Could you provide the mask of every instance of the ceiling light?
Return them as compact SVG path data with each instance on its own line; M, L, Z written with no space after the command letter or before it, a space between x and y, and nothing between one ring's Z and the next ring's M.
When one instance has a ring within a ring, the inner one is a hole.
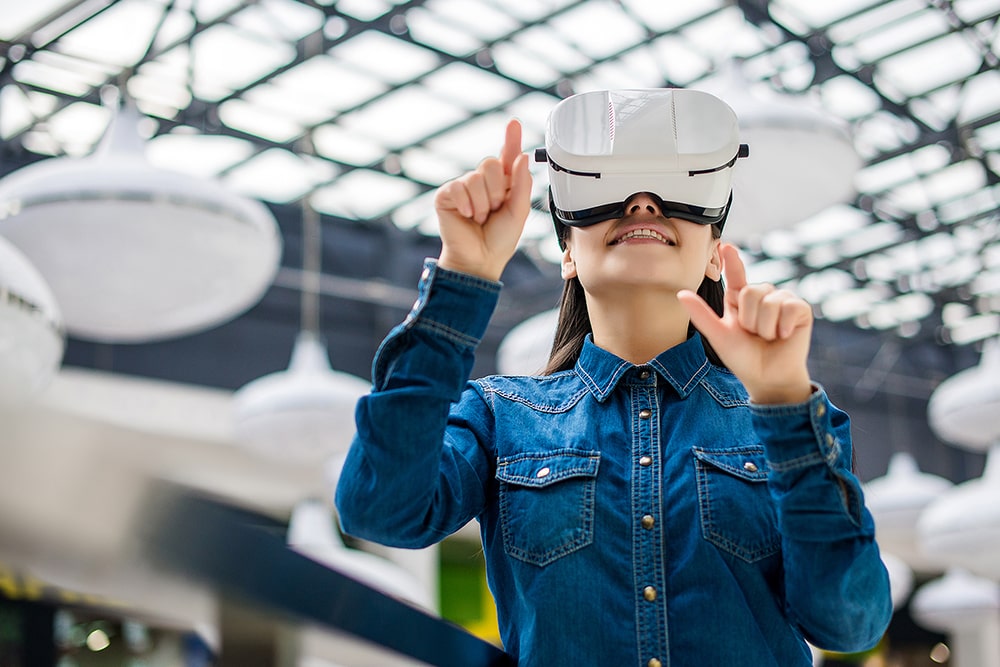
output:
M533 316L512 328L503 339L498 347L496 362L498 370L501 374L514 375L531 375L540 374L547 364L557 326L559 310L549 310Z
M984 343L981 359L978 365L960 372L940 383L931 396L928 405L928 416L930 424L937 436L950 443L975 451L985 451L1000 441L1000 422L997 418L1000 404L1000 338L994 337Z
M0 237L0 401L7 402L32 396L49 384L60 366L64 348L64 334L61 316L54 296L42 277L22 253Z
M370 391L370 384L361 378L331 369L325 347L314 333L303 331L296 338L288 369L255 379L237 390L234 395L235 436L237 441L270 458L294 462L315 462L346 453L355 432L354 411L358 399Z
M120 109L95 153L85 158L51 158L20 169L0 181L0 233L29 257L53 290L71 336L105 342L142 342L187 334L223 323L252 306L267 289L279 265L281 241L276 221L262 204L238 196L210 181L155 168L146 161L137 128L140 116L130 105Z

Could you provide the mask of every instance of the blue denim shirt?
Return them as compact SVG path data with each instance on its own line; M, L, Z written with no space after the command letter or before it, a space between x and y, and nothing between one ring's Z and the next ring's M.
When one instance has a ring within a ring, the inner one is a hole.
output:
M423 547L443 539L474 518L480 522L490 587L496 601L503 645L523 666L602 665L648 667L811 666L806 639L829 650L859 651L876 645L892 616L888 579L875 542L873 524L851 465L850 422L818 386L805 404L769 406L749 404L744 387L731 373L708 363L698 335L637 367L587 341L575 369L541 377L492 376L468 383L474 352L496 304L500 284L440 269L429 259L421 279L419 299L408 317L383 342L373 363L373 392L357 404L357 432L335 494L343 529L350 534L396 547Z

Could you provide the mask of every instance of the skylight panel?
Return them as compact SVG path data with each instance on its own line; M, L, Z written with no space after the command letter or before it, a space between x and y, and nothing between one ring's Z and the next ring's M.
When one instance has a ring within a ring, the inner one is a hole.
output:
M11 41L29 29L33 27L40 21L48 16L55 14L60 8L74 4L73 0L34 0L30 1L6 2L3 7L3 21L0 21L0 40Z
M849 273L840 269L831 268L807 274L799 280L796 290L797 294L809 303L818 305L831 296L838 293L855 288L857 283L854 277Z
M390 214L390 220L398 229L407 230L418 228L425 233L427 228L435 229L437 225L433 201L436 193L433 189L403 203ZM429 219L434 218L433 224Z
M318 154L333 160L347 164L359 166L370 165L384 158L387 152L386 147L374 139L360 136L356 133L334 124L323 124L312 131L313 146Z
M734 6L730 6L704 18L683 29L682 33L703 53L707 54L716 61L723 61L736 57L747 57L758 53L767 46L760 31L754 26L746 21L742 12Z
M644 40L647 36L645 29L625 14L613 3L606 0L590 0L552 18L549 23L566 41L580 49L586 55L594 59L601 59L611 56Z
M539 20L576 2L578 0L490 0L494 6L502 6L505 11L516 17L521 21L527 23Z
M415 184L408 180L372 170L357 169L340 176L334 184L317 189L310 201L318 211L332 215L362 220L378 218L420 193Z
M295 125L303 128L317 125L331 118L332 114L329 108L317 103L313 97L305 93L269 83L265 83L254 87L243 94L242 98L245 102L259 107L267 113L271 113L285 117L293 121Z
M523 51L527 54L536 56L539 61L554 69L564 73L582 71L594 61L585 55L581 50L569 43L565 37L548 24L541 24L536 26L526 28L510 39L514 47Z
M499 106L507 100L516 96L520 91L514 83L489 72L461 62L454 62L433 72L424 79L423 83L434 95L455 103L470 111L482 111Z
M884 1L885 0L842 0L838 2L816 2L816 0L772 0L773 4L785 9L814 28L823 27Z
M969 23L974 23L983 19L1000 11L1000 2L997 0L952 0L951 7L962 21Z
M828 80L819 86L820 100L823 107L829 111L847 120L853 120L873 113L880 108L881 102L876 93L853 77L845 75L841 75Z
M682 36L674 35L666 35L654 41L651 50L652 54L657 60L659 69L663 72L665 79L682 86L705 76L711 69L713 65L711 60L705 56Z
M518 44L511 42L501 42L492 47L491 54L497 70L510 77L534 87L549 87L562 78L562 72L542 60L536 55L521 48Z
M479 0L429 0L424 6L448 22L486 42L494 41L516 30L520 25L507 10Z
M436 68L439 64L439 59L433 52L373 29L369 29L328 50L328 54L347 63L360 70L371 73L383 81L392 84L400 84L414 79Z
M221 135L200 135L192 128L178 128L169 134L161 135L152 139L147 143L146 156L150 163L156 166L201 177L217 177L219 173L248 158L254 151L253 145L248 141ZM197 159L193 160L191 155L197 155Z
M287 142L301 135L304 131L303 126L287 116L271 111L238 98L224 102L218 108L219 118L225 125L248 134L256 135L275 142Z
M904 20L886 25L883 29L871 31L853 42L854 50L864 62L875 62L886 56L947 33L950 27L943 14L936 12L928 12L925 5L919 11Z
M797 272L794 264L786 259L778 258L771 258L751 263L746 267L747 280L752 283L767 283L774 284L782 282L795 276Z
M824 319L832 321L843 321L855 318L869 311L874 304L888 297L892 293L883 285L875 283L870 285L831 294L820 306L820 311Z
M223 89L228 93L240 89L293 60L296 54L293 45L251 36L230 26L220 24L210 28L193 39L194 82L198 91L213 92L217 95Z
M979 161L970 159L949 166L935 173L929 175L925 178L924 185L931 200L935 202L947 201L978 190L986 185L986 175L982 165Z
M560 98L542 92L533 92L514 99L506 106L506 113L520 120L524 128L523 138L526 146L530 146L532 142L541 142L543 139L548 117L555 105L559 102Z
M245 4L245 0L197 0L191 2L191 6L194 10L196 15L201 22L208 23L218 20L221 16L235 11Z
M982 62L982 54L977 51L961 33L954 33L883 60L877 65L876 82L883 79L889 82L907 96L915 96L972 75L978 70Z
M83 96L91 90L91 85L86 78L65 69L34 60L22 60L13 66L12 75L16 81L45 89L63 93L76 97Z
M839 243L839 252L846 257L853 257L875 251L898 242L903 238L904 233L902 228L895 222L879 222L868 226L845 238Z
M406 12L406 22L409 35L416 41L459 57L467 55L483 47L484 43L468 32L444 20L439 16L420 6L416 6Z
M122 2L112 6L61 37L58 43L60 51L74 56L123 67L136 63L149 46L155 28L163 13L163 6L152 2Z
M437 97L421 86L411 85L393 92L358 110L340 117L337 122L347 129L378 140L390 148L397 149L415 143L428 135L464 120L468 114L461 108Z
M382 16L390 10L394 6L384 0L337 0L336 5L337 11L353 17L361 21L372 21Z
M857 122L854 127L855 146L863 157L871 158L880 153L892 151L915 141L919 135L919 131L915 124L909 120L884 111L879 111Z
M22 131L30 126L34 120L35 116L47 115L55 109L58 103L58 98L48 94L33 92L26 94L18 87L11 85L0 87L0 140L7 140L14 134Z
M935 144L925 146L887 160L869 165L861 169L855 179L855 183L859 190L870 193L879 193L899 184L913 180L919 175L943 168L950 162L951 153L945 146Z
M574 79L574 88L575 92L620 88L643 88L664 86L665 82L664 74L659 68L657 62L647 49L631 51L619 59L602 63L593 67Z
M111 113L107 108L84 102L75 102L59 111L48 119L47 126L50 134L69 156L82 156L90 153L107 128Z
M505 128L510 116L503 113L491 113L475 117L468 122L425 142L426 148L454 161L462 171L473 168L485 157L497 155L502 146L505 134ZM461 171L453 175L460 176Z
M970 317L949 327L948 332L950 340L953 344L963 345L968 344L994 336L1000 333L1000 315L990 313Z
M292 0L260 0L233 16L230 22L240 28L267 37L283 40L296 40L322 29L325 18L322 12L303 3Z
M835 43L852 43L856 40L863 40L880 31L890 28L898 22L903 22L919 14L926 13L927 7L925 0L894 0L887 2L883 1L867 10L847 18L832 25L828 28L828 36Z
M277 203L288 203L301 197L307 193L317 184L332 179L337 171L332 164L323 160L306 159L289 151L275 148L267 150L236 167L224 177L224 182L234 189L245 194Z
M388 89L387 85L370 76L367 76L327 55L317 55L270 79L272 84L282 90L286 90L298 99L308 97L310 103L333 113L353 108L383 93Z
M793 229L799 242L804 245L814 245L831 242L851 234L869 224L871 219L868 214L854 207L846 205L838 205L826 209L797 224Z
M623 0L622 5L645 26L656 32L665 32L673 29L722 8L726 3L722 0L693 0L682 2L650 2L646 0Z
M420 147L413 147L402 151L399 157L402 173L410 178L437 186L460 175L462 171L461 167L453 160L433 151Z
M994 69L973 76L963 84L960 106L957 116L957 122L964 124L988 116L1000 109L1000 72Z

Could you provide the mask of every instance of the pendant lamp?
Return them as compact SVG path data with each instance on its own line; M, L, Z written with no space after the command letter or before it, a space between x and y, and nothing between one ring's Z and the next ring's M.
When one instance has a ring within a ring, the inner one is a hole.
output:
M964 568L977 575L1000 580L1000 443L989 451L982 476L957 485L928 506L919 518L917 529L920 548L925 556L941 563Z
M948 664L954 667L1000 667L1000 642L997 637L1000 624L1000 586L996 582L980 578L958 568L952 568L945 576L922 585L914 594L911 606L911 613L917 623L929 629L948 633L951 652Z
M880 547L905 561L910 567L919 572L936 573L943 571L942 564L926 558L920 550L917 531L918 519L927 506L940 497L954 485L943 477L921 472L914 457L909 452L895 452L890 459L887 472L883 477L870 480L864 486L866 502L875 522L877 539Z
M272 373L249 382L234 393L234 424L236 440L259 453L272 458L299 463L316 463L345 455L355 432L354 411L358 399L370 391L370 383L353 375L333 370L319 330L319 302L318 281L321 259L321 227L318 213L303 199L303 280L301 296L301 329L296 338L287 370Z
M292 512L287 533L287 543L294 550L324 565L364 583L384 593L409 602L425 610L432 610L433 604L430 592L410 573L395 563L376 555L347 547L335 527L334 513L324 502L308 498L296 504Z
M1000 342L1000 338L993 338L984 342L979 364L956 374L940 383L931 395L928 406L928 416L931 427L942 440L972 451L985 451L1000 440Z
M50 286L62 310L68 332L75 337L109 343L138 343L184 335L218 325L240 314L259 300L277 272L281 249L281 237L274 218L262 204L234 194L216 182L157 168L146 161L138 128L139 114L132 104L119 107L94 154L83 158L56 157L21 168L0 181L0 232L32 261Z
M25 256L0 236L0 402L10 403L31 397L46 387L58 371L64 350L64 333L61 314L54 296L40 274Z
M749 157L735 161L733 203L725 229L725 236L731 243L744 244L771 230L790 227L831 206L847 201L854 193L854 177L862 166L846 122L828 113L804 97L770 91L767 95L751 92L753 85L742 72L740 61L733 61L714 82L704 84L704 89L718 96L730 105L738 117L741 142L749 145Z

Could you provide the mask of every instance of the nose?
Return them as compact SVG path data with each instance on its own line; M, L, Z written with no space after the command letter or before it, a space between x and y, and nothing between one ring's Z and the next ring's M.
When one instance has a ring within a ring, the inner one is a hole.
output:
M643 192L632 196L628 201L626 205L626 213L629 215L634 215L642 212L646 212L657 217L661 212L658 202L648 193Z

